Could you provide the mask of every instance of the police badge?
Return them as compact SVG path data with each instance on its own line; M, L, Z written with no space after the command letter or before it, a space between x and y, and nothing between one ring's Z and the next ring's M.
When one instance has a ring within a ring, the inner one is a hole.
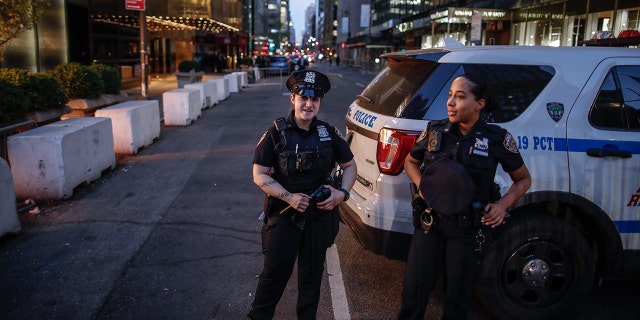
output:
M330 141L331 139L331 138L325 126L319 125L317 128L318 134L320 141Z
M549 102L551 103L547 103L547 110L550 117L556 122L557 122L562 118L564 110L564 106L562 103L556 102Z

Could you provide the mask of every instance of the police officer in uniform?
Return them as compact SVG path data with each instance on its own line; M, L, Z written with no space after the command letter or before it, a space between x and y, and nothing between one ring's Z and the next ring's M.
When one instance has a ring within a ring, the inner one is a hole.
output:
M487 124L480 116L483 109L490 111L492 107L485 82L477 75L467 74L456 78L451 85L447 102L448 119L430 122L411 150L405 161L406 173L419 190L414 206L414 230L403 281L402 304L398 319L423 319L431 292L437 282L440 272L444 272L444 310L442 319L467 319L472 295L472 288L478 272L483 250L488 246L492 228L498 227L504 222L506 210L527 191L531 183L531 178L512 136L499 126ZM501 197L493 182L498 163L514 182L507 192Z
M264 256L264 264L251 310L247 316L252 319L271 319L293 270L297 257L298 261L298 286L297 319L316 319L321 284L327 247L331 246L338 232L340 218L336 205L349 199L349 191L355 182L356 165L348 145L335 127L317 119L321 101L331 86L327 76L317 71L307 70L293 73L286 81L293 109L286 118L277 119L260 140L254 153L253 176L254 182L266 193L265 206L265 218L262 230L262 249ZM328 180L337 162L342 170L342 178L334 188Z

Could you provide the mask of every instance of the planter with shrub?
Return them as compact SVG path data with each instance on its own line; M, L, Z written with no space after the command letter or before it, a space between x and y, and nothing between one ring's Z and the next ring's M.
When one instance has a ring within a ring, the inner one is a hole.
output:
M204 73L199 62L192 60L184 60L179 63L178 68L178 72L174 73L177 79L178 83L178 88L183 88L185 84L193 83L202 81Z
M79 63L72 62L58 65L51 73L62 86L66 95L71 100L67 103L73 111L69 114L63 116L63 119L77 117L93 116L97 109L109 106L127 100L127 94L120 92L120 77L117 70L113 67L102 64L98 64L90 66L83 65Z
M3 97L0 101L0 124L7 124L23 122L31 119L39 124L46 124L46 123L59 120L62 115L71 111L65 104L68 100L61 85L50 75L42 73L33 73L23 69L11 68L0 69L0 96Z

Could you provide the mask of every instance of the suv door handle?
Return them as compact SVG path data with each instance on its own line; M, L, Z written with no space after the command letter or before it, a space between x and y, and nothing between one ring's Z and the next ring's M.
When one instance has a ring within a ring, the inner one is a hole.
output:
M632 154L631 152L627 151L608 150L595 148L591 148L587 149L587 155L588 155L592 157L612 157L627 158L631 158Z

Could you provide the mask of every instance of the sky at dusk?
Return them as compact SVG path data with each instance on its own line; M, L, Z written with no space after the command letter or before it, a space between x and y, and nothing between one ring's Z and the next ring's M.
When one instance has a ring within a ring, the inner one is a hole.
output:
M313 0L289 0L289 7L292 21L293 21L296 32L296 41L299 42L302 40L302 35L305 30L305 12L308 6L316 2Z

